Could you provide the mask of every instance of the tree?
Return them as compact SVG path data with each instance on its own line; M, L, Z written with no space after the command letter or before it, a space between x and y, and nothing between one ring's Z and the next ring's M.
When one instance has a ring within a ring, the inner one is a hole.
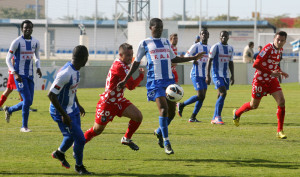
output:
M211 20L215 21L227 21L227 15L226 14L223 14L219 15ZM237 21L239 18L240 17L234 16L229 16L229 20L232 21Z
M282 15L276 16L273 18L266 18L267 21L273 25L278 28L283 28L288 27L288 24L280 20L283 18L289 17L286 15L288 14L284 14Z
M300 16L298 16L297 18L296 16L293 27L296 28L300 28Z
M0 18L5 18L3 19L7 18L24 19L34 19L35 17L35 11L32 9L19 10L15 8L1 8L0 11ZM43 18L45 17L40 17Z

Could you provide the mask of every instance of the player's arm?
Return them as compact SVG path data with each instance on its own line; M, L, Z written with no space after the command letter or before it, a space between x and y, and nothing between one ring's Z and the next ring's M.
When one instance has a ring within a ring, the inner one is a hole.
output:
M79 103L77 96L77 93L75 96L75 101L80 111L80 114L83 118L85 115L85 110Z
M135 71L137 70L143 57L144 57L146 52L144 46L144 41L141 41L139 45L136 57L130 68L129 72L128 73L122 81L118 83L117 87L122 88L124 88L125 87L127 82Z
M140 83L143 79L144 78L144 74L145 72L143 68L139 68L139 75L134 81L133 77L130 77L126 84L126 87L130 90L132 90L136 88Z
M12 74L14 74L15 80L19 81L17 82L22 82L22 78L19 75L15 70L12 62L12 58L14 57L14 54L18 47L19 43L15 40L14 40L11 45L6 57L6 63L8 67Z
M184 57L188 57L193 56L198 53L196 51L197 45L195 44L193 44L190 48L185 54ZM193 60L193 64L197 64L198 63L197 60Z
M269 55L271 50L266 50L266 47L264 47L253 64L253 67L258 70L268 74L274 77L277 77L281 75L279 74L278 70L271 71L271 70L263 66L262 64L265 60L266 63L268 61L266 61Z
M52 84L48 93L48 97L57 111L61 114L62 118L62 122L71 128L71 120L69 116L62 107L58 100L57 96L61 91L65 84L67 84L70 78L65 76L64 73L58 73L58 74L56 77L56 78Z
M211 67L213 59L214 58L209 58L209 59L206 65L206 81L205 81L207 85L210 85L211 81L211 76L210 75L211 71Z
M188 57L183 57L177 56L171 60L173 64L174 63L181 63L190 61L194 60L195 61L202 58L205 53L206 52L200 52L202 53L198 53L194 56Z
M42 77L42 73L40 69L40 54L39 56L40 44L38 40L37 42L35 52L35 62L37 70L38 71L36 71L39 76L40 79Z
M234 78L234 67L233 58L233 54L234 52L232 47L232 51L231 56L229 62L229 69L231 73L230 82L231 80L231 85L233 85L235 81Z

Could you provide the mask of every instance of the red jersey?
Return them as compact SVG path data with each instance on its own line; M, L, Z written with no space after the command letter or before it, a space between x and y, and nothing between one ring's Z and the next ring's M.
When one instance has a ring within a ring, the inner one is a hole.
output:
M171 47L175 55L177 55L177 47L172 45L171 46Z
M282 48L279 50L275 49L274 45L271 43L269 43L262 49L254 63L253 66L256 69L253 81L254 82L268 83L271 82L272 79L278 79L275 77L273 77L269 74L273 73L271 72L277 70L281 71L281 70L278 64L279 64L281 55L283 50L283 48Z
M112 65L108 73L106 80L105 92L104 92L100 95L100 99L99 102L112 103L121 101L124 95L123 91L124 93L125 88L121 89L117 88L117 84L124 79L130 68L124 63L120 60L116 59ZM144 75L140 73L139 77L135 79L134 81L132 77L127 81L126 86L129 90L133 90L143 79Z

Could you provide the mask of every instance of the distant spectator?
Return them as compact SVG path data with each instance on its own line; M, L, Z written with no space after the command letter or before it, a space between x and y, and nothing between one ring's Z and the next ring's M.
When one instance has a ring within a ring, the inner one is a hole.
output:
M258 55L262 49L262 46L258 46L258 52L255 53L253 57L254 62L255 61Z
M254 54L253 50L254 44L252 41L250 42L249 42L247 46L244 48L243 55L243 62L246 63L252 63Z

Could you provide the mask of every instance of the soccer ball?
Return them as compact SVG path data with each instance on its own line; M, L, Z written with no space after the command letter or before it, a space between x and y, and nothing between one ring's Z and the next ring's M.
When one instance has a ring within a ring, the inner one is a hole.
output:
M180 101L182 98L184 94L184 91L182 87L176 84L172 84L168 86L166 90L166 97L169 101L176 102Z

